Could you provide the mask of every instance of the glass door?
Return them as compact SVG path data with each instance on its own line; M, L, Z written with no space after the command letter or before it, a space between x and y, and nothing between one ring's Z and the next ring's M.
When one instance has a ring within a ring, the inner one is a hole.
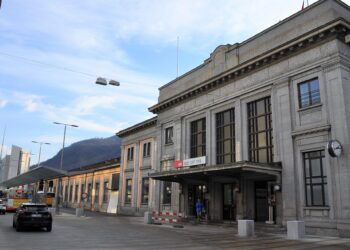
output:
M229 183L231 184L223 184L223 219L226 220L235 220L236 218L235 204L234 189L236 185L233 183Z

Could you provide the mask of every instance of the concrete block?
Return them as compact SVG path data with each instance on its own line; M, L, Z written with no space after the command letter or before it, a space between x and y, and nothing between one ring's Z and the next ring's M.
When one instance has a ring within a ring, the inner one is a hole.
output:
M152 213L148 211L147 210L144 214L144 223L147 224L152 224Z
M254 220L238 220L238 235L241 236L247 237L254 236Z
M56 213L56 208L52 207L49 207L48 210L52 215L55 215Z
M299 239L305 236L305 222L303 221L287 221L287 238L290 239L294 240Z
M76 215L77 217L84 216L84 209L82 208L76 208Z

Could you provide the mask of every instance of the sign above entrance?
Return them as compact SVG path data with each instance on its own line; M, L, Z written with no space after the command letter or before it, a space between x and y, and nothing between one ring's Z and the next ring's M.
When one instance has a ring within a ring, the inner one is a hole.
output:
M176 160L173 162L173 166L178 169L178 168L182 168L183 166L183 161L181 160Z
M201 165L206 164L206 156L202 156L202 157L191 158L189 159L183 160L183 167L188 167L197 165Z

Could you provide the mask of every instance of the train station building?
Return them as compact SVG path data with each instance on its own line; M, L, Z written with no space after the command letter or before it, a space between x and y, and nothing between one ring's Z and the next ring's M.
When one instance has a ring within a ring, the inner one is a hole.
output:
M341 236L350 235L350 144L350 26L350 7L339 0L320 0L243 42L218 46L201 65L159 88L158 103L148 109L155 117L119 132L117 136L123 137L119 205L121 213L138 214L148 210L181 212L189 219L195 216L195 201L202 200L204 207L204 219L215 221L235 220L245 218L259 222L284 225L291 220L305 220L307 232Z

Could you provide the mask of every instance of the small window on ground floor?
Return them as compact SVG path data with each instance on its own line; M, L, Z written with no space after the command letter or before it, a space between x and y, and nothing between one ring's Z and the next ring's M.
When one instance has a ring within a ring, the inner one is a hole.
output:
M142 179L142 190L141 203L144 204L148 204L149 198L149 178L147 177Z
M328 197L327 182L327 178L325 162L325 150L321 150L317 151L308 152L303 154L304 167L305 181L306 206L328 206Z
M125 196L125 203L131 203L132 197L132 179L126 179L126 183Z

